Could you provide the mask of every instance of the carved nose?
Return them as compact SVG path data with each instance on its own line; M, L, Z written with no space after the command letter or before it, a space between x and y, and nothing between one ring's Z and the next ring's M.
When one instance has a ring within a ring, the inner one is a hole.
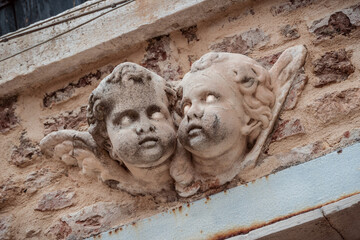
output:
M203 116L204 112L203 108L200 107L196 105L192 105L189 110L188 109L187 116L188 120L195 118L201 119Z
M139 135L144 133L153 132L156 130L156 127L150 123L146 124L142 124L141 126L137 126L135 129L135 132Z

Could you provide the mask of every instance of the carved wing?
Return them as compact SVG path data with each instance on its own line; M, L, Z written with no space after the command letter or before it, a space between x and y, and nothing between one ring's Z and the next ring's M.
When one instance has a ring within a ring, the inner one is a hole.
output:
M118 161L111 159L105 150L99 148L89 132L83 132L72 130L61 130L56 132L52 132L41 140L40 145L42 152L47 156L56 158L64 162L65 164L73 166L79 166L83 174L97 178L111 187L127 191L132 194L138 194L146 192L146 189L137 181L134 178Z
M255 167L257 159L268 136L270 134L277 119L283 104L285 101L295 76L297 72L304 64L307 51L303 45L298 45L287 49L281 54L279 58L269 72L271 77L271 85L273 86L276 99L274 106L272 110L272 119L269 124L268 128L261 132L252 151L248 154L245 160L241 163L240 169L252 168Z

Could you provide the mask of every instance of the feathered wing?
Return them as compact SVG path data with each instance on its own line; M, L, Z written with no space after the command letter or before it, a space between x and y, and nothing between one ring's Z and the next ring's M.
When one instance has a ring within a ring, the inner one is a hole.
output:
M109 186L129 192L131 194L140 194L146 192L145 187L140 183L117 161L111 158L107 152L99 147L89 132L83 132L72 130L61 130L49 134L41 140L40 145L42 152L49 157L53 157L62 161L66 164L72 166L79 166L83 174L97 178Z
M272 118L269 124L268 128L262 131L258 138L257 137L256 143L251 152L247 155L245 159L242 163L240 167L241 170L255 167L258 157L267 138L271 132L280 112L288 94L293 81L298 70L304 65L307 52L306 47L302 45L298 45L287 49L281 54L279 58L269 72L271 77L271 84L276 98L274 106L272 110Z

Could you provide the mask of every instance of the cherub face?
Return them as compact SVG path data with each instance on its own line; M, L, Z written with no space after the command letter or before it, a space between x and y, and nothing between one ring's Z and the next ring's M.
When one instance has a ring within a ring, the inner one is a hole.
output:
M107 130L112 146L113 155L126 164L130 164L137 167L151 167L159 165L171 156L175 149L176 145L176 134L168 108L167 98L163 89L156 89L154 83L147 81L144 83L131 82L126 83L132 85L117 91L113 90L109 99L113 102L113 107L106 119Z
M181 84L183 88L183 96L181 105L184 115L184 117L179 126L178 135L180 141L187 150L200 157L209 158L220 156L236 144L244 142L244 137L240 131L243 125L244 112L240 104L242 100L239 92L235 83L226 80L220 75L212 71L211 76L201 73L193 73L186 75Z

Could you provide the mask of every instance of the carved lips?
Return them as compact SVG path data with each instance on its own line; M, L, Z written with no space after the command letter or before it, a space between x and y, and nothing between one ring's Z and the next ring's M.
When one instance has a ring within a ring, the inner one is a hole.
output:
M144 137L143 139L139 141L139 145L144 148L150 148L155 147L158 142L159 138L157 137L149 136Z
M190 124L187 131L189 137L192 137L190 138L198 136L199 134L203 132L203 129L201 125L197 124Z

